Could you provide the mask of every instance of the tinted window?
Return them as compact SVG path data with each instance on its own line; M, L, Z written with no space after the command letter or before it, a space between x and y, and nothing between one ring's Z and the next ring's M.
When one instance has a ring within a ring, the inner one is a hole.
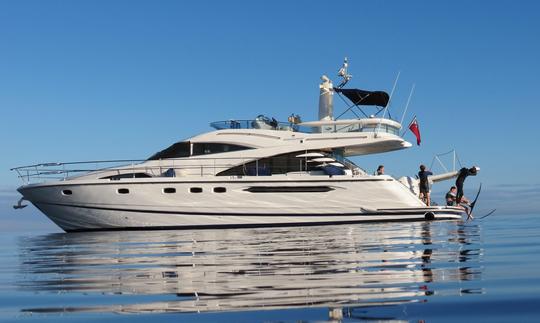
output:
M176 193L176 189L175 188L167 187L169 188L165 188L164 187L163 192L168 194L175 193Z
M190 192L193 193L201 193L203 191L202 188L198 187L192 187L191 189L190 187Z
M169 147L151 156L148 160L157 160L161 159L174 158L189 157L190 155L190 142L178 142L180 143L176 143Z
M151 177L151 176L145 173L127 173L125 174L113 175L100 178L100 179L104 179L117 180L128 178L147 178Z
M294 171L305 171L306 167L311 168L313 163L305 163L305 160L295 157L303 152L295 152L293 153L278 155L261 159L257 162L254 161L228 169L217 174L217 176L240 176L244 175L251 176L267 176L275 174L283 174Z
M224 187L214 187L213 191L216 193L224 193L226 192L226 188Z
M129 189L123 188L121 188L116 191L120 194L127 194L129 193Z
M231 144L215 143L193 143L193 155L202 155L220 153L236 151L242 150L251 149L251 148L243 146Z

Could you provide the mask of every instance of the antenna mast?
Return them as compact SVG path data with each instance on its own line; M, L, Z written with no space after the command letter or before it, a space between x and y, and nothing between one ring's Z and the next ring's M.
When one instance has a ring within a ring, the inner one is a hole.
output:
M398 81L400 76L401 71L398 71L392 90L390 94L388 102L385 108L384 109L382 117L379 120L379 122L376 129L376 134L379 132L382 119L384 119L386 112L386 111L389 107L390 106L393 95Z
M404 110L402 117L400 121L400 123L401 125L403 121L405 116L411 99L415 89L415 84L413 84Z
M344 86L352 79L352 75L348 74L348 58L346 57L345 56L344 61L342 67L340 68L338 72L338 76L342 77L342 81L341 82L338 86L338 88L342 88Z

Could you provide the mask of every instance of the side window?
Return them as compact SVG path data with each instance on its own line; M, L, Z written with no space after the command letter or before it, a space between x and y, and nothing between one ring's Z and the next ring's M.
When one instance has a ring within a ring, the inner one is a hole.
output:
M191 153L191 142L178 142L167 148L151 156L148 160L155 160L171 158L176 158L189 157Z
M250 162L245 164L233 167L217 174L217 176L268 176L276 174L284 174L293 171L301 171L303 167L302 159L295 157L303 152L295 152L286 154L273 156L268 158L263 158L257 161Z
M193 143L193 155L203 155L228 152L243 150L250 149L252 148L239 145L230 144L216 143Z

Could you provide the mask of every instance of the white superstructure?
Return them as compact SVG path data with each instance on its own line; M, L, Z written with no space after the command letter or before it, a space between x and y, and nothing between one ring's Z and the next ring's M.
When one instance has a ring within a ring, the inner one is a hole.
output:
M445 219L460 219L464 211L456 207L426 207L409 186L389 176L371 176L345 157L393 151L408 148L411 144L398 135L402 125L394 120L378 117L342 120L334 120L332 97L335 93L346 95L355 105L372 105L387 106L389 99L387 93L335 88L327 77L323 77L319 107L320 121L301 123L295 115L286 123L260 116L253 120L230 120L211 124L216 130L177 143L143 161L116 162L123 165L88 171L84 163L49 163L16 168L23 180L53 175L62 177L57 180L25 184L17 190L65 231L120 229L238 227L250 227L284 225L311 225L379 221L399 221Z

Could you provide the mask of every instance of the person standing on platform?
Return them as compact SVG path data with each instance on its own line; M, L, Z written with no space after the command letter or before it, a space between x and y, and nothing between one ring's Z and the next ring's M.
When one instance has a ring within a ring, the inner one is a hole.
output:
M428 176L433 175L432 171L426 170L426 169L425 165L420 165L420 170L418 174L419 181L420 199L428 206L430 206L430 188Z

